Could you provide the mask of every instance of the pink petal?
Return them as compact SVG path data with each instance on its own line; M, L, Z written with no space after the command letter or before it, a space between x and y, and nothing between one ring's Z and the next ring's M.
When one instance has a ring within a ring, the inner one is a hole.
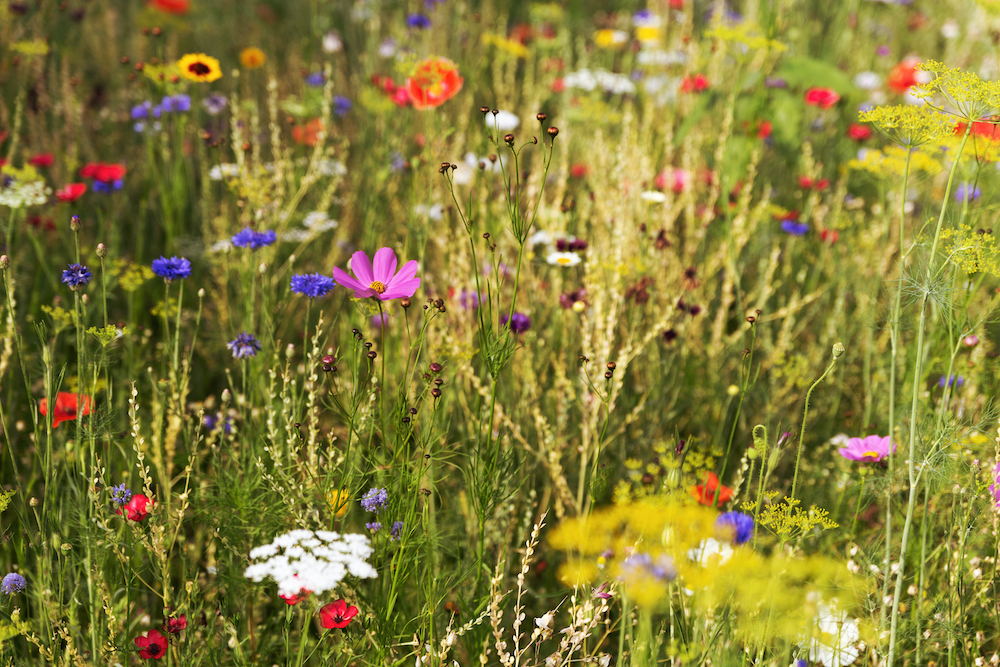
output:
M366 288L354 289L354 298L359 299L369 298L374 297L378 297L379 295L376 291L370 288L364 287Z
M346 288L355 290L368 289L370 283L363 283L348 274L337 266L333 270L333 276L336 283Z
M408 298L413 296L416 291L420 286L421 281L418 277L408 281L398 282L384 292L380 297L383 300L388 300L405 297Z
M394 288L400 284L406 282L413 280L417 270L418 270L418 264L415 260L411 260L403 265L403 266L396 275L392 277L390 281L386 283L388 288Z
M371 263L366 253L362 251L357 251L352 256L350 262L350 268L359 281L363 283L366 287L371 284L374 280Z
M376 252L374 256L374 264L373 269L374 275L373 279L388 285L392 280L396 270L397 260L393 250L388 247L383 247Z

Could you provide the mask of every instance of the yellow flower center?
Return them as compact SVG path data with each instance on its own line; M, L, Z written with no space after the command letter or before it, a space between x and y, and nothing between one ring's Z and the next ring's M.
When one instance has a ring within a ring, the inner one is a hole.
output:
M567 265L572 263L572 258L568 257L561 257L556 260L560 264Z
M384 293L386 290L386 285L379 281L375 281L370 284L369 288L380 294Z
M863 456L866 457L873 457L877 458L880 456L879 453L871 450L865 452Z

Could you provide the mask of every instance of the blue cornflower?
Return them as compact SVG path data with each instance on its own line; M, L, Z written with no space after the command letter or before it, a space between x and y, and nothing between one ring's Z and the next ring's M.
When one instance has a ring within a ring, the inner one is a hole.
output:
M352 107L351 101L345 97L337 95L333 97L334 111L338 116L343 116L347 114Z
M234 358L241 359L256 356L257 352L261 351L261 345L254 335L244 332L237 336L234 340L227 343L227 346L232 353Z
M69 268L63 271L62 276L62 282L67 285L74 291L86 286L90 282L92 275L90 269L80 264L74 263L69 265Z
M219 93L212 93L203 99L202 103L209 115L215 116L223 111L227 104L227 98L223 95Z
M232 244L237 247L248 247L253 250L271 245L276 242L277 238L276 232L272 230L258 232L248 226L232 237L231 240Z
M731 511L722 514L717 518L715 523L716 527L723 530L727 533L727 537L731 534L731 538L735 544L743 544L750 540L753 536L755 527L753 517L747 514L735 511Z
M946 382L946 377L942 375L940 378L938 383L939 387L945 387L946 383L950 386L962 386L964 383L964 376L959 376L951 375Z
M954 196L957 202L974 201L980 197L982 193L981 188L973 186L972 184L965 183L961 183L956 187Z
M430 28L432 23L429 17L420 13L412 13L407 18L407 25L412 28L425 29Z
M404 156L397 151L392 153L390 157L390 169L395 172L404 170L407 166L407 162Z
M126 482L111 488L111 498L114 503L120 506L127 504L130 501L132 494L131 490L127 488Z
M809 231L809 225L805 223L800 223L794 220L788 219L781 222L781 229L787 233L797 236L801 236L805 234Z
M306 78L306 82L308 86L315 87L320 87L324 85L325 81L325 75L321 72L314 72L309 74Z
M317 273L312 274L297 274L292 276L290 284L292 293L303 294L312 298L324 296L333 289L336 284L332 277Z
M161 103L162 111L166 113L175 112L186 112L190 110L191 106L191 97L185 94L176 94L169 96L165 96Z
M366 529L373 533L378 532L382 527L382 523L375 521L377 522L370 522L365 524Z
M152 105L148 100L135 106L131 110L131 118L134 120L138 120L148 118L150 110Z
M402 530L404 526L404 522L400 521L395 521L392 525L390 531L390 541L395 541L400 539L400 535Z
M203 425L207 431L214 431L222 416L221 413L214 415L206 414L203 418ZM226 417L224 421L223 428L224 433L228 435L232 430L232 426L230 418Z
M154 274L166 280L184 279L190 276L192 271L191 264L188 259L175 256L168 259L162 256L158 259L152 261L151 267Z
M0 582L0 592L9 595L13 595L24 591L26 587L26 579L21 575L17 573L7 573Z
M519 312L515 312L512 317L507 314L500 315L500 325L503 326L508 324L508 319L510 322L510 330L515 333L521 333L531 328L531 321L529 316Z
M361 499L360 504L365 511L377 513L387 505L388 501L388 496L386 488L381 489L372 487Z
M124 184L122 179L117 179L112 182L108 183L101 181L95 181L92 186L92 191L109 194L113 191L121 190Z

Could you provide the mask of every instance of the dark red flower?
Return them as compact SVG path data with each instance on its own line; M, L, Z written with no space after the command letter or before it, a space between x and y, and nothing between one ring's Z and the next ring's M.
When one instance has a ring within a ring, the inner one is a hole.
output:
M53 428L57 427L60 423L77 419L78 413L84 415L90 414L91 400L89 396L83 396L82 407L80 407L79 395L74 393L66 392L58 392L56 399L56 404L53 419ZM39 405L40 415L47 416L48 411L47 398L42 398Z
M761 139L765 139L769 137L773 130L773 124L769 121L764 120L760 122L758 126L757 133L757 138Z
M804 189L809 189L813 187L814 181L810 178L806 176L798 176L798 182L799 186Z
M839 231L835 229L824 229L820 232L820 236L823 241L832 245L832 244L836 243L839 238Z
M140 649L139 654L143 659L160 659L165 655L167 646L167 640L158 630L151 630L144 636L136 637L134 640L135 645Z
M150 0L149 6L162 12L177 15L182 15L188 12L190 5L190 0Z
M354 605L349 606L344 599L340 599L325 606L320 609L320 620L322 627L329 629L338 628L342 629L348 626L351 621L358 613L358 609Z
M178 634L187 628L187 622L186 615L183 614L178 617L171 617L165 620L163 628L164 631L170 634Z
M852 141L860 142L869 139L872 135L872 131L870 127L856 123L852 123L848 128L847 135Z
M291 595L278 595L283 600L289 605L295 605L300 601L308 597L312 592L303 588L297 594Z
M53 163L53 155L50 153L43 153L31 157L28 161L31 165L44 168L50 167Z
M155 503L154 500L142 494L135 494L123 508L126 519L137 522L145 519ZM116 514L122 514L122 509L117 509Z
M699 504L710 506L715 505L715 498L716 492L718 489L718 503L723 504L729 501L733 495L733 490L728 487L721 485L717 476L714 472L708 472L705 479L705 483L693 486L689 490L692 496L697 500Z
M807 91L804 98L806 104L819 107L823 109L828 109L835 105L840 99L840 95L830 88L814 87Z
M87 185L84 183L70 183L63 188L55 192L56 197L61 201L71 202L80 198L87 190Z

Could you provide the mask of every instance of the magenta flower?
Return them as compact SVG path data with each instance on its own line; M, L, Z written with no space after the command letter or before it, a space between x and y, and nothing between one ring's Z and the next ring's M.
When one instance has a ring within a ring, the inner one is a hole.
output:
M998 462L991 474L992 479L992 483L989 485L988 490L993 497L996 509L1000 510L1000 462Z
M418 266L416 261L410 260L396 273L397 260L392 248L384 247L375 252L373 264L366 253L362 251L355 252L350 261L350 268L356 277L352 277L338 267L333 268L333 274L337 283L354 290L354 298L377 298L383 301L413 296L422 281L415 277Z
M850 460L866 462L879 462L888 456L891 438L887 436L870 435L864 438L854 437L848 439L847 447L837 450L842 456ZM893 445L893 454L898 449L898 445Z

